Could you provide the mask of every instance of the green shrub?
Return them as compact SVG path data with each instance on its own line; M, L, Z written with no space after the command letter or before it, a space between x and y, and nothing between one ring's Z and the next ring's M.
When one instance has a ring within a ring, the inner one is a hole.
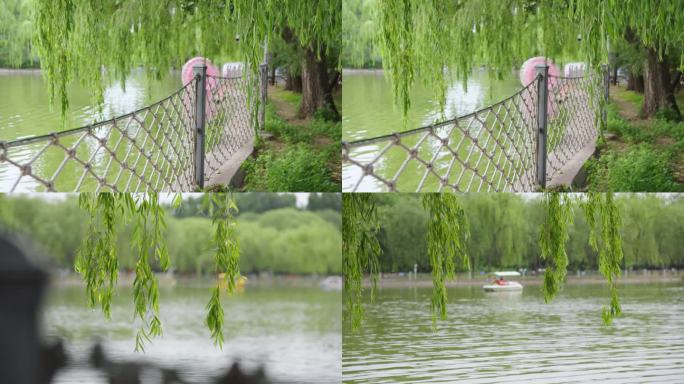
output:
M672 108L662 108L656 112L656 119L661 120L672 122L676 122L681 121L681 115L676 111Z
M326 105L318 109L314 113L314 118L318 120L333 121L340 121L340 114L336 111Z
M603 189L603 183L607 181L607 186L614 191L621 192L629 191L634 192L670 192L681 191L682 187L675 182L669 164L669 154L657 152L647 145L643 144L635 147L625 153L619 153L609 152L598 161L589 164L590 184L594 189Z
M339 191L339 186L330 180L327 164L329 155L328 151L315 151L308 146L300 143L287 149L283 152L277 154L269 153L264 153L255 160L251 159L244 164L247 172L246 189L251 190L285 191L332 192Z
M304 127L294 126L290 125L283 119L277 115L276 110L273 104L269 103L266 108L266 117L265 130L281 138L284 142L293 143L312 140L310 130Z
M608 114L607 115L607 130L621 137L627 141L637 143L637 142L650 141L653 139L652 135L642 127L637 126L624 120L619 116L617 107L613 104L609 104L607 107Z

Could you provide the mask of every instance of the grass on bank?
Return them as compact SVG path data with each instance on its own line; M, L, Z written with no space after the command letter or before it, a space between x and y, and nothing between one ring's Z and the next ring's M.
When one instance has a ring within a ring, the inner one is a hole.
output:
M266 108L265 130L273 135L270 139L262 140L255 149L255 154L242 164L246 175L243 190L248 191L337 192L341 190L341 123L327 120L325 111L319 111L313 119L298 119L297 114L302 95L272 86L269 90L270 100Z
M587 164L589 188L600 190L647 192L675 192L684 191L684 121L673 121L670 111L660 111L655 119L643 119L640 115L641 107L643 103L643 95L614 86L611 90L611 102L608 106L607 132L612 133L605 142L599 144L599 157L590 160ZM678 95L678 105L684 105L684 91Z

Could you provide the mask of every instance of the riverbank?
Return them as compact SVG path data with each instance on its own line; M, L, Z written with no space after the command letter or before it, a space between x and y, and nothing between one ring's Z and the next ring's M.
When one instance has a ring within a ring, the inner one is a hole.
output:
M337 290L337 284L341 290L341 277L337 276L293 275L274 275L265 273L263 274L248 274L244 275L247 279L245 285L246 288L253 287L282 287L305 288L322 288L328 290ZM159 287L172 287L176 286L202 288L209 288L215 286L217 280L210 277L179 276L163 273L155 275L158 281ZM77 274L69 272L55 272L51 275L50 284L60 287L76 287L85 286L81 276ZM122 273L119 276L117 284L120 287L132 287L135 277L134 273Z
M666 270L665 272L661 271L633 271L625 273L618 280L618 285L627 284L672 283L680 283L684 284L684 274L680 271L676 271ZM411 277L407 274L404 275L392 274L390 275L384 275L378 281L378 288L425 288L432 287L433 282L430 274L418 274L416 278ZM460 275L454 279L445 281L445 286L452 287L480 286L491 282L494 278L489 276L483 277L476 277L470 278L466 275ZM581 276L568 272L565 284L570 285L592 285L605 283L605 278L598 274L593 273ZM523 276L511 278L511 280L517 281L526 286L540 286L543 282L543 274L532 276ZM371 282L369 278L365 278L362 285L366 288L371 288Z
M244 183L241 187L241 191L287 191L338 192L341 188L341 123L330 120L325 111L318 111L313 118L302 119L298 114L302 94L285 90L280 86L269 86L268 92L269 100L266 109L265 129L267 133L254 149L254 154L243 163ZM336 96L336 104L339 108L341 96L338 92Z
M20 68L0 68L0 75L8 75L29 74L33 74L38 75L42 74L42 70L40 68L36 69L28 68L24 69Z
M371 74L384 75L384 69L380 68L376 69L362 69L348 68L344 68L342 71L342 75L348 74L352 75L359 74Z
M638 192L675 192L684 191L684 122L672 121L666 112L659 112L655 118L642 118L641 113L644 95L627 89L621 86L610 86L610 102L607 107L607 130L606 141L598 145L598 155L586 164L589 186L597 190L629 191ZM676 96L679 106L684 105L684 91L680 91Z

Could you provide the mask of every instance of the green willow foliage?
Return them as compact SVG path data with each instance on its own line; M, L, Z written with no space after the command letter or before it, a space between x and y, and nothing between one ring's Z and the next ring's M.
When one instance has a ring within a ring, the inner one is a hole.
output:
M539 244L541 251L541 257L546 260L547 264L544 276L544 281L542 289L546 303L551 301L558 292L565 278L567 271L568 259L565 247L568 240L568 227L572 224L573 218L571 201L567 194L556 192L546 192L544 195L544 203L546 210L545 222L541 225L540 230Z
M98 101L102 100L104 75L124 81L130 70L142 65L152 78L160 78L171 67L180 67L188 58L198 55L211 58L239 55L255 76L264 53L264 42L273 36L291 32L302 47L325 50L338 41L340 33L340 0L301 1L297 0L218 0L203 1L173 0L141 1L137 0L36 0L36 44L44 73L47 79L50 98L60 96L62 113L68 109L67 85L75 79L93 91L93 95ZM258 77L251 76L252 81L258 81Z
M159 317L159 286L152 267L157 266L163 271L168 270L170 263L169 254L164 234L166 230L165 211L161 205L157 194L135 195L120 193L81 193L79 197L79 206L88 213L89 221L88 231L78 252L75 269L84 279L89 304L92 308L99 302L106 319L111 316L111 300L116 288L119 271L116 240L117 236L116 229L128 221L133 221L132 247L137 257L133 286L134 298L134 315L143 323L136 336L136 351L144 350L145 343L162 334L162 326ZM235 290L235 282L239 275L239 247L236 240L234 215L237 211L233 197L225 194L205 194L205 206L213 220L216 269L216 273L225 273L227 280L227 289L230 294ZM208 312L206 321L216 345L223 346L223 311L220 300L220 284L216 284L207 308ZM181 201L180 195L176 195L173 204L177 209Z
M539 227L537 243L541 259L545 261L545 273L542 289L546 302L550 302L560 290L565 279L569 262L566 248L569 238L569 230L573 226L575 199L585 213L589 246L599 252L599 270L605 277L611 289L611 307L602 309L602 318L607 325L621 312L615 279L620 276L620 264L623 259L620 210L611 193L603 194L593 193L573 199L568 193L546 192L543 196L543 222ZM456 267L465 270L470 268L467 251L470 238L470 224L465 211L454 194L421 194L422 207L428 214L426 231L428 260L432 271L433 287L431 309L434 325L438 313L441 320L446 319L447 292L445 286L445 279L453 277ZM370 268L374 290L378 272L377 260L382 249L377 239L380 226L376 209L377 198L371 194L344 194L343 199L343 269L345 276L346 312L352 319L353 330L359 326L362 317L361 300L361 284L364 272ZM409 217L403 219L415 221L416 210L407 210ZM418 201L408 196L399 200L403 203ZM507 241L524 241L524 239L513 239L509 237ZM491 232L491 226L479 227ZM600 233L597 219L600 214ZM476 222L480 217L471 217ZM495 200L487 204L496 204ZM460 265L454 261L457 257Z
M136 350L144 350L144 343L154 337L161 335L162 331L159 316L159 295L158 282L152 270L150 256L157 260L162 271L166 271L169 266L168 250L163 235L166 225L164 218L165 211L160 207L157 194L150 194L145 198L139 199L135 207L131 205L134 221L134 227L132 239L134 246L137 250L139 257L135 267L135 277L133 286L135 310L134 315L142 321L143 325L136 336Z
M342 206L343 210L342 237L344 288L346 310L345 314L350 318L353 328L358 329L363 316L363 309L361 304L362 292L362 280L365 271L369 272L372 280L371 299L375 293L379 271L379 264L378 259L382 251L377 236L380 225L378 218L375 198L374 194L360 193L343 194Z
M447 302L447 291L444 283L446 279L453 279L455 269L455 258L458 257L463 269L469 269L469 260L465 245L469 237L468 223L464 212L455 195L449 194L431 193L422 195L422 204L428 214L427 238L429 259L432 266L433 290L431 306L433 325L435 324L438 312L441 320L446 320L447 314L446 306Z
M496 0L399 0L379 2L374 24L378 26L377 39L384 66L393 82L395 97L406 115L410 105L410 89L415 80L420 80L434 91L436 97L444 106L447 77L452 76L465 81L473 67L485 65L495 74L500 75L519 65L530 56L541 55L557 59L571 56L582 57L595 66L607 62L609 40L621 40L627 28L631 29L645 47L655 49L660 53L678 52L676 46L681 44L681 32L684 28L684 17L680 0L661 0L655 5L649 1L598 0ZM680 59L680 68L684 68L684 52Z
M225 273L227 292L231 295L235 290L237 280L240 276L239 265L239 246L237 242L235 230L237 225L234 216L238 211L234 200L229 194L207 194L206 205L215 230L213 239L216 245L216 250L214 256L217 274ZM212 296L207 306L208 314L206 320L208 326L211 331L215 344L222 348L223 342L223 333L224 313L220 301L221 285L219 281L213 291Z
M117 221L130 206L129 202L124 200L124 196L109 194L96 194L82 193L79 197L79 206L88 213L89 217L88 225L90 229L79 250L75 262L75 271L82 275L85 282L89 305L93 307L99 302L106 319L111 317L111 301L118 277L119 268L115 245Z
M607 280L611 291L611 299L609 308L602 308L602 317L605 324L610 324L613 318L622 314L617 291L616 279L621 275L621 265L623 258L622 239L619 231L622 225L620 213L612 193L601 194L595 193L589 193L586 200L582 205L590 230L590 245L594 250L599 252L599 270ZM596 218L600 214L601 220L600 233ZM598 240L599 232L601 241Z

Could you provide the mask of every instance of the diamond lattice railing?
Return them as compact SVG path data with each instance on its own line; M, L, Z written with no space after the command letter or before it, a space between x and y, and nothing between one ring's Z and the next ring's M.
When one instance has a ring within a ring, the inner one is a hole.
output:
M535 81L512 96L496 104L465 116L418 129L370 139L343 143L343 190L348 191L520 191L530 190L534 187L536 167L535 163L537 91Z
M343 191L463 191L535 191L541 183L537 180L538 88L542 79L541 74L531 83L507 99L468 115L416 129L373 138L343 143ZM580 78L548 77L546 180L550 180L585 146L596 139L599 131L600 82L597 76L590 75Z
M4 192L27 191L51 191L72 192L87 191L150 192L193 191L199 183L195 180L196 136L195 119L198 77L166 98L134 112L83 127L35 137L0 142L0 189ZM251 105L248 101L248 79L243 77L227 78L207 77L205 117L205 180L230 160L231 155L253 138Z
M600 120L599 107L601 87L598 76L591 74L585 77L558 77L550 76L549 86L547 129L548 133L547 146L547 180L550 180L556 174L583 148L589 143L595 141L599 134Z
M227 162L237 151L253 139L254 135L253 122L253 114L247 106L253 104L248 101L250 80L244 76L234 77L216 77L208 76L207 81L209 85L207 94L205 160L205 179L207 180L220 171L221 166Z

